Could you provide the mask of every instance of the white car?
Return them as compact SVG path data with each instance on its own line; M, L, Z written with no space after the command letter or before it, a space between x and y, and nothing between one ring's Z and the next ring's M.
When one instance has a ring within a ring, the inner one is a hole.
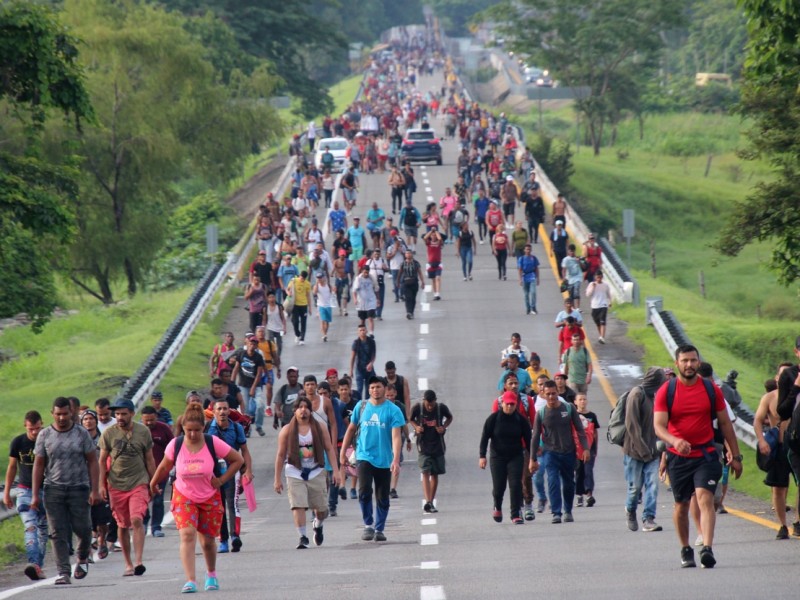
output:
M346 138L340 137L334 137L332 138L324 138L318 141L315 152L314 163L320 171L324 168L322 157L325 152L328 151L334 156L331 172L339 172L343 171L348 161L346 153L349 144Z

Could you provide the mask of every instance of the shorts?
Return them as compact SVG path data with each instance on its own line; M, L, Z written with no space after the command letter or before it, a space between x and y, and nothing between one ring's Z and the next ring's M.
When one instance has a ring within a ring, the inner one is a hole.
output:
M783 444L778 444L776 451L776 457L771 467L766 473L764 483L768 486L772 487L785 488L789 486L790 474L792 470L790 464L787 449Z
M321 321L330 323L332 320L332 309L329 307L320 307L318 308Z
M418 229L415 227L404 227L403 230L406 237L412 237L416 238L418 234Z
M290 507L293 509L311 509L319 511L327 511L328 504L327 491L327 482L324 469L315 477L308 480L299 479L292 477L286 477Z
M677 455L671 452L667 452L667 468L675 502L689 502L696 489L706 489L714 494L722 474L722 467L718 453L715 451L706 456L695 458L690 458Z
M113 517L109 503L105 502L103 502L91 506L91 517L92 529L95 530L99 527L109 525Z
M195 502L185 497L173 486L171 505L171 510L178 530L188 527L193 527L201 534L212 537L219 537L224 511L224 506L218 490L212 497L202 502Z
M595 308L591 310L591 315L594 322L598 327L606 324L607 313L608 309L607 307L603 307L599 308Z
M264 369L262 377L262 382L261 380L262 385L270 385L274 384L275 380L274 372L271 364L269 367Z
M515 208L515 204L513 203L504 203L503 206L503 212L504 216L508 217L514 215Z
M132 527L132 520L137 518L142 520L147 512L150 500L150 491L147 484L142 484L128 491L116 490L109 485L108 490L110 507L119 528L128 529Z
M357 310L358 317L362 322L369 318L374 319L376 315L376 309L370 309L368 310Z
M445 464L445 455L435 456L431 456L420 453L418 457L418 465L421 472L433 475L440 475L446 473Z
M353 246L350 257L351 261L357 262L364 254L364 248L361 246Z
M574 284L569 284L568 289L569 297L574 301L580 300L580 295L581 283L580 281Z
M345 298L349 299L350 293L350 284L348 278L339 278L337 277L335 281L336 288L337 294L341 294Z
M440 277L442 274L442 264L437 262L427 264L427 272L430 277Z

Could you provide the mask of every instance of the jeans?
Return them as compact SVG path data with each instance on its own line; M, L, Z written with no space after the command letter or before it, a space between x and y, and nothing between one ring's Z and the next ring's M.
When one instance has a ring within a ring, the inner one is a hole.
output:
M484 217L478 217L477 222L478 220L478 226L479 238L482 242L488 234L488 228Z
M221 497L225 506L220 533L220 541L225 542L231 537L238 537L239 533L237 529L235 498L236 486L238 485L235 477L220 489Z
M295 305L292 311L292 323L295 335L297 337L302 341L305 337L308 311L308 306L301 306Z
M333 471L329 470L327 471L328 483L328 509L329 513L336 510L338 506L339 494L339 487L335 485L333 478ZM339 450L341 447L339 445Z
M545 485L545 476L547 464L547 453L544 453L538 457L539 468L535 474L533 480L536 491L536 493L541 500L545 500L547 497Z
M385 282L385 276L384 279L379 283L379 287L377 295L379 303L377 307L376 312L377 317L382 317L383 310L385 301L385 293L386 289Z
M624 455L625 478L628 483L628 490L626 504L626 511L634 512L638 504L639 493L643 491L643 519L656 517L659 475L658 471L660 459L656 458L648 462L640 461Z
M150 522L152 521L151 531L154 532L162 530L162 524L165 512L164 507L164 492L167 482L167 478L159 484L162 490L160 494L153 495L151 501L151 506L147 513L146 513L143 521L145 530L146 531Z
M357 366L355 375L356 383L356 399L360 400L364 399L364 393L368 391L368 380L376 373L373 371L368 371L364 368Z
M519 454L512 457L502 457L491 455L489 460L493 486L492 494L495 508L501 510L506 487L508 485L510 500L510 515L512 519L520 516L520 511L522 500L522 487L523 455L521 451Z
M79 540L77 555L79 561L84 561L89 557L91 545L91 526L89 498L89 488L46 485L44 489L44 503L51 532L52 543L59 575L71 575L71 570L69 549L71 533L75 534Z
M403 199L404 191L402 187L392 187L391 194L392 204L392 208L393 214L395 211L399 212L403 209Z
M563 490L563 512L572 513L575 490L574 475L576 456L574 452L560 453L547 451L548 457L547 465L548 487L548 494L552 514L560 516L562 512L562 488Z
M48 524L46 512L40 497L40 508L37 512L29 509L32 498L32 489L19 487L16 499L16 507L22 521L24 529L24 540L28 564L35 564L43 568L48 536Z
M471 276L473 265L473 254L471 246L462 246L460 249L460 255L461 259L462 271L464 278Z
M596 456L592 455L588 461L584 461L578 460L577 463L575 479L576 485L576 492L578 495L591 494L594 489L594 476L593 472Z
M506 263L508 252L506 249L497 249L496 252L496 259L498 267L498 272L499 278L506 277Z
M418 281L415 279L413 285L408 284L404 284L403 289L403 293L407 314L413 315L414 313L416 303L416 299L419 289Z
M537 282L535 281L523 282L523 292L526 311L536 311L537 309L536 305L537 301Z
M393 291L395 298L395 302L399 301L400 297L400 291L398 282L399 278L399 269L392 269L391 271L392 277L393 287Z
M268 339L275 342L278 354L279 357L282 352L282 335L278 332L273 331L271 330L267 330L268 335Z
M246 386L239 386L243 401L243 408L247 415L255 418L256 417L258 397L263 394L263 388L257 387L254 395L250 395L250 387Z
M358 493L364 526L374 526L375 531L383 531L388 515L390 504L389 493L391 481L391 471L387 468L379 468L366 461L360 461L357 466L359 489ZM372 502L373 488L374 481L374 494L376 499L375 518L373 521L373 507Z
M257 387L255 398L255 416L254 423L257 429L262 429L264 423L266 404L266 386Z
M538 243L539 235L539 227L541 220L537 218L532 220L530 218L527 222L527 226L528 230L529 238L533 243Z

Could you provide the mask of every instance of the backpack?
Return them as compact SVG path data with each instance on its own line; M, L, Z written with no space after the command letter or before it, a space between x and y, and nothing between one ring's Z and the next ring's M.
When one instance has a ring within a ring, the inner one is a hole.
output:
M719 428L713 428L713 422L717 417L715 407L716 401L716 397L712 382L700 376L710 401L712 429L713 429L713 441L719 444L724 443L724 436ZM668 382L667 391L667 411L669 415L673 406L677 383L677 378L673 378Z
M219 477L224 473L220 462L224 462L224 459L218 459L214 447L213 436L207 433L204 433L204 438L206 446L212 458L214 465L213 473L215 477ZM173 458L176 459L172 462L176 463L179 454L183 444L185 436L182 435L175 438L174 451Z
M453 218L453 222L460 225L464 222L465 218L464 212L460 209L457 209L454 213Z
M590 451L594 444L596 437L596 430L594 422L590 421L587 418L584 427L584 431L587 438L588 448ZM583 459L582 458L578 449L579 445L579 438L576 431L573 428L573 438L574 438L579 460Z
M437 426L442 426L441 409L441 403L437 402L436 405L436 422ZM416 444L418 452L421 451L421 436L417 434L416 439ZM442 434L439 434L441 439L442 449L446 451L445 437L443 432ZM419 414L421 420L422 414L423 409L422 402L418 402L415 408L419 406Z
M787 428L784 435L784 442L792 452L800 453L800 403L797 403L792 413L790 424Z
M417 227L417 215L416 210L412 207L407 207L403 210L405 210L404 221L404 225L408 227Z
M626 402L629 395L633 388L620 396L610 414L607 432L607 439L609 443L623 447L626 431L625 423L626 409ZM645 394L643 386L635 386L642 389L642 393Z

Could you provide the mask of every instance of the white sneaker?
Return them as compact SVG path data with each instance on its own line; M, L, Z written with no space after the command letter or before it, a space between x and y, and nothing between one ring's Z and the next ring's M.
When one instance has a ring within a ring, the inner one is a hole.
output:
M599 343L604 344L605 344L604 336L603 338L602 336L598 338Z
M295 343L297 346L300 342L299 336L296 336L295 339Z
M695 541L694 545L697 546L703 546L704 544L704 540L702 534L698 534L698 536Z
M484 245L484 240L480 240L480 245Z

